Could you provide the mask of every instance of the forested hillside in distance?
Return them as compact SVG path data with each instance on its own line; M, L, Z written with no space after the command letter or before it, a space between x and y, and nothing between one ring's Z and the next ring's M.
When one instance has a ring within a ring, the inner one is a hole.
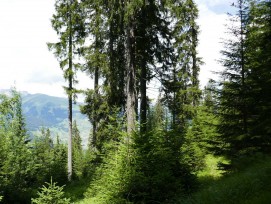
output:
M83 203L92 204L163 203L167 204L184 203L244 203L270 204L271 169L271 2L267 0L237 0L232 4L234 13L228 15L227 36L223 41L222 58L218 60L224 69L217 72L218 80L211 80L202 90L199 85L199 72L203 63L197 52L199 41L198 8L193 0L131 0L127 1L71 0L56 0L55 5L55 12L51 20L53 30L57 33L58 41L47 43L49 49L57 59L67 85L64 89L67 95L66 102L59 98L42 95L21 95L13 88L9 94L0 94L0 203ZM76 88L78 72L86 72L89 76L94 88L80 91ZM159 82L159 93L155 101L151 100L147 92L154 80ZM83 136L80 128L87 119L90 124L86 148L82 147ZM85 94L85 101L79 109L74 104L77 94ZM65 137L60 133L53 140L52 131L58 128L66 129ZM46 122L39 131L34 131L31 138L27 130ZM83 119L81 112L87 118Z
M26 126L27 130L31 132L31 134L36 133L43 127L49 128L51 132L55 140L57 134L63 142L67 142L68 127L67 129L68 124L67 117L67 102L65 98L55 97L50 96L42 94L22 94L22 107L23 113L25 117ZM74 120L77 122L81 135L84 146L86 147L88 141L89 133L91 126L86 116L83 115L80 111L80 106L83 103L75 103L73 109Z
M67 114L67 102L65 98L51 96L43 94L30 94L26 92L20 92L22 99L22 108L23 114L25 118L26 128L31 138L39 133L42 128L49 128L52 134L53 140L57 140L56 139L57 134L63 142L67 142L68 127ZM83 146L86 147L88 142L89 132L91 128L91 124L89 122L87 117L80 112L80 105L83 105L83 103L78 102L74 104L73 110L74 120L77 120L78 128L81 134ZM11 90L0 90L0 93L9 95Z

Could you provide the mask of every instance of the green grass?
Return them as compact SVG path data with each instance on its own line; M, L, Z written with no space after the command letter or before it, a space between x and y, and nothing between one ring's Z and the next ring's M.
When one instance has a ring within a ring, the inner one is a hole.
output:
M262 157L261 160L256 161L252 159L246 159L243 161L239 161L242 168L240 171L231 173L230 175L221 176L217 176L217 172L215 170L213 179L211 179L211 170L209 176L207 171L203 174L199 174L199 178L205 182L202 186L199 191L191 195L187 198L181 198L178 203L187 204L215 204L219 203L224 204L271 204L271 157ZM205 176L209 179L203 180ZM247 167L243 167L246 163ZM244 162L245 160L250 162ZM209 184L208 182L210 178Z
M216 180L223 176L223 173L225 173L225 171L219 170L217 169L217 165L219 162L228 163L226 164L230 163L225 159L222 157L216 157L210 154L208 155L206 155L205 160L206 167L201 171L197 173L197 176L200 182L202 182L207 179L211 179Z
M76 203L84 199L84 194L89 186L90 182L90 180L88 179L84 179L86 180L75 181L65 186L64 190L65 192L65 196L66 198L70 198L73 203Z
M238 164L234 165L240 169L228 174L224 174L225 172L217 169L217 163L220 162L228 163L223 157L215 157L211 155L206 155L206 168L197 175L201 184L197 192L193 193L187 197L180 197L178 201L173 203L180 204L271 204L271 157L261 156L239 160ZM70 187L70 191L73 195L76 190L77 192L77 199L71 199L78 204L86 204L97 203L92 199L83 199L83 192L88 186L88 185L79 187L78 185L74 185L73 187ZM80 189L77 189L78 186Z

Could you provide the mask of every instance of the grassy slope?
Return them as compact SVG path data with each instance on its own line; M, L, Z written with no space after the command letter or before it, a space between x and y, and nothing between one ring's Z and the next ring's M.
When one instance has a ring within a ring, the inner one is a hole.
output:
M184 198L180 199L179 203L186 204L215 204L219 203L224 204L271 204L271 157L260 157L258 160L254 159L249 160L251 161L245 160L246 162L240 162L241 170L225 176L219 176L218 171L210 171L208 170L203 173L199 174L200 180L204 181L202 187L199 191L193 194L188 198Z
M70 198L73 203L76 203L82 201L84 198L84 194L89 186L90 181L88 180L90 179L84 179L86 180L76 181L75 181L65 186L64 191L65 189L65 197Z
M255 159L240 161L239 167L242 169L238 172L234 172L228 175L223 175L223 172L216 169L216 165L218 161L226 162L222 158L218 158L208 155L206 158L207 168L198 174L201 185L198 191L185 198L180 198L178 203L183 204L271 204L271 157L261 156ZM83 199L82 195L83 193L82 189L86 190L87 187L86 183L78 192L78 199L74 194L72 200L79 204L92 204L91 199ZM72 197L72 193L76 194L76 185L69 189L68 195Z

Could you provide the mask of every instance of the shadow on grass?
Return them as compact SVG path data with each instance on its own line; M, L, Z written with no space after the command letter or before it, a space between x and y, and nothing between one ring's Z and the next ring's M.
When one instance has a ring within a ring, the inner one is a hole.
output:
M73 181L65 186L64 191L65 189L65 197L70 198L71 200L71 202L76 202L82 200L84 198L84 194L87 190L88 186L89 187L91 180L90 178L85 178L80 180L74 181Z
M205 175L201 175L200 179L201 181L201 185L197 192L190 195L185 198L180 198L179 203L186 204L215 204L219 203L228 204L270 204L271 196L271 157L263 157L256 162L252 163L245 168L235 172L233 172L228 175L222 176L219 178L215 178L211 176Z

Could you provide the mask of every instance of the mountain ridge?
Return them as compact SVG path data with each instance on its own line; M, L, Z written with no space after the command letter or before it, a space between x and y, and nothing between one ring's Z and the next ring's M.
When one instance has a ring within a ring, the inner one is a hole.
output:
M39 136L41 128L50 128L52 138L55 139L57 134L62 142L67 142L68 134L68 102L66 98L54 96L50 96L42 93L31 94L25 91L20 92L22 99L22 108L26 123L26 127L29 133L31 138ZM73 105L73 120L76 120L77 124L82 140L83 146L86 146L88 139L91 127L91 125L87 117L80 112L80 105L83 105L83 103L77 103ZM0 93L9 95L10 90L6 89L0 89Z

